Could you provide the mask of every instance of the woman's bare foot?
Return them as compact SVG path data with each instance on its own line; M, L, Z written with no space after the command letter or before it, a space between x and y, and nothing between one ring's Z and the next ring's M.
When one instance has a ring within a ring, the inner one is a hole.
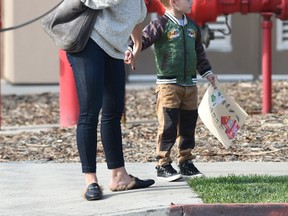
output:
M121 168L112 169L112 177L109 186L110 190L111 189L122 187L125 187L130 184L133 180L129 175L124 167L119 167Z

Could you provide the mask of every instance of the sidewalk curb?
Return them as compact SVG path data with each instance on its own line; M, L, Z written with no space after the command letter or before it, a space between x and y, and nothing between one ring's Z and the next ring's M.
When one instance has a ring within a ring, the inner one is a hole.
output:
M58 128L61 126L58 124L42 124L44 125L40 125L16 126L2 126L0 129L0 135L9 135L18 134L24 132L37 132L51 129L52 128Z
M170 211L169 216L189 215L198 216L232 216L230 215L237 216L286 216L288 211L288 203L264 203L242 204L237 203L235 204L202 204L180 205L174 205L170 207Z

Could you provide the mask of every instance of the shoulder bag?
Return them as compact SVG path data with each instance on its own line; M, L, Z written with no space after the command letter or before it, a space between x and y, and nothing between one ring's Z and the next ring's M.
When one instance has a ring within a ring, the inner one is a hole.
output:
M82 51L86 45L94 26L96 20L97 14L97 10L94 10L86 6L79 0L64 0L51 12L42 18L42 26L45 31L52 40L57 47L65 51L73 53Z

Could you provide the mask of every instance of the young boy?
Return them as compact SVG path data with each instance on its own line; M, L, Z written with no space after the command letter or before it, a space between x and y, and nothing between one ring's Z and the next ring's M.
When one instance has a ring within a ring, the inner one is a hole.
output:
M195 129L198 116L198 92L196 84L197 82L197 71L202 77L207 79L214 87L215 83L215 77L211 71L211 67L207 58L201 42L201 33L197 24L185 15L191 13L192 3L193 0L160 0L166 10L165 14L152 22L143 29L142 36L142 51L154 44L154 48L157 70L156 94L157 98L156 110L159 123L158 129L156 154L157 164L156 169L158 178L168 181L174 181L184 176L194 177L203 175L195 166L192 161L194 157L191 152L195 145ZM171 166L172 160L170 156L171 150L177 139L179 153L178 154L179 173Z

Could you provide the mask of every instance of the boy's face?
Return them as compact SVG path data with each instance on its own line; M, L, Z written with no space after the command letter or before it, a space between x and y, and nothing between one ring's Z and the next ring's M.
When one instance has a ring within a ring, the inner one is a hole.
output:
M174 7L178 10L183 13L188 14L191 12L193 0L174 0Z

